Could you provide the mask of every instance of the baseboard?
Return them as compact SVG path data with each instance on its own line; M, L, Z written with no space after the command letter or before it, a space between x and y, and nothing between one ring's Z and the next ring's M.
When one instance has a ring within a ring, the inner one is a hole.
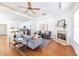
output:
M69 45L66 41L59 39L52 39L58 43L62 44L63 45Z
M78 43L74 41L72 45L73 48L78 56L79 56L79 50L78 47L79 49L79 44Z

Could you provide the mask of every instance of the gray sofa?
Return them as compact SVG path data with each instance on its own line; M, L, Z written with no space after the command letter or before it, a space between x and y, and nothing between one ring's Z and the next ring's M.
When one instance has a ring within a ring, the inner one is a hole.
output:
M23 42L21 43L27 46L32 49L35 49L40 46L45 42L45 39L40 38L36 39L32 39L32 36L27 35L23 35L17 34L16 36L16 40L19 42Z
M25 35L23 36L24 38L25 43L26 42L25 46L26 44L29 48L34 49L40 46L41 46L44 41L45 40L41 38L35 39L33 39L32 36Z
M27 46L32 49L34 49L40 46L41 46L42 42L43 44L43 39L41 38L36 39L28 40Z

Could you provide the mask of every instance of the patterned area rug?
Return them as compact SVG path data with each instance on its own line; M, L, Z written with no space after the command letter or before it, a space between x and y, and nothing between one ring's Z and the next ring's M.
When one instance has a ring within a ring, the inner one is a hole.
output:
M40 47L44 47L47 46L50 41L51 40L45 39Z

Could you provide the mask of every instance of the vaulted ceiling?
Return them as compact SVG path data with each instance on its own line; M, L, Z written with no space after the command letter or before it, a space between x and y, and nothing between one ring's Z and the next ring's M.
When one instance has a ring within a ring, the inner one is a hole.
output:
M1 5L8 8L17 12L19 12L25 15L28 15L30 17L37 18L42 17L48 15L54 15L59 12L67 9L72 8L73 4L72 2L60 2L62 3L58 2L32 2L32 6L35 7L40 8L40 10L33 10L37 13L35 14L34 14L30 11L26 13L23 13L27 10L28 4L27 6L27 2L4 2L2 3L1 1L0 5ZM23 7L24 7L24 8L23 9Z

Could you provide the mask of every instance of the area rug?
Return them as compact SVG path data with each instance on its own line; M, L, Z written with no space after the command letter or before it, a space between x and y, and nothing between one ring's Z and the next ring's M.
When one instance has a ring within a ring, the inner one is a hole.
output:
M40 47L44 47L47 46L50 41L51 40L45 39Z

